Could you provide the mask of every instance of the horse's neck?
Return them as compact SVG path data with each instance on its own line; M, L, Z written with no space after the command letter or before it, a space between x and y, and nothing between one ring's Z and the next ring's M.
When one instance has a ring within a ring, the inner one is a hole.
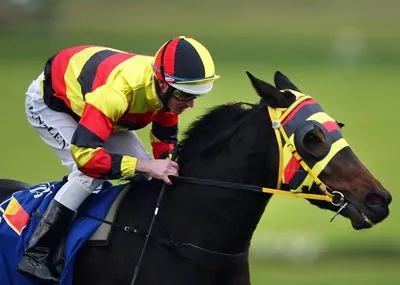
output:
M232 122L226 127L220 126L221 130L211 135L206 130L203 135L199 134L195 134L195 139L200 137L203 139L196 142L196 146L193 146L193 141L189 141L189 147L183 146L181 158L179 161L182 175L187 176L216 179L227 181L275 187L277 178L279 153L277 148L275 135L270 125L271 123L266 113L264 108L259 108L246 115L238 122Z
M176 186L170 201L169 222L174 232L178 231L183 238L217 250L229 251L242 250L248 247L252 235L270 197L263 194L244 192L240 190L224 189L216 187L198 186L182 184ZM266 125L265 112L263 117L244 125L230 139L199 155L182 169L183 175L195 177L273 187L276 182L277 155L271 152L275 149L271 145L274 141L272 130Z

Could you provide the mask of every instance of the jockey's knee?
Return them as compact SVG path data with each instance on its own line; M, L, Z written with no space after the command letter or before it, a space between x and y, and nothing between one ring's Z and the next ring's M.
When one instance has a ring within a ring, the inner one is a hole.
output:
M91 192L95 191L97 187L101 185L104 181L105 180L96 179L88 176L78 170L75 170L70 173L68 177L68 181L74 181L75 184L77 184Z
M65 206L71 210L76 211L85 199L91 194L102 184L103 180L93 178L88 176L77 170L71 173L68 177L68 181L59 189L54 199L61 204Z

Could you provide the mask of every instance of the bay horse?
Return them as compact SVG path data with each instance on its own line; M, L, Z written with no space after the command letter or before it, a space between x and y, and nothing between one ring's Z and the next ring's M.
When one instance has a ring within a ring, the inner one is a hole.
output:
M177 160L180 166L180 176L173 179L174 184L166 189L138 274L137 285L250 285L249 260L249 249L253 233L271 197L275 194L301 195L320 208L333 211L348 218L354 229L366 229L388 217L391 195L361 162L341 136L340 124L328 117L311 97L306 97L283 73L275 72L275 86L247 73L254 88L261 100L256 104L228 104L215 107L190 125L184 135ZM74 284L123 285L131 284L133 273L143 246L162 184L159 180L135 182L120 206L116 220L118 225L129 225L142 230L142 234L132 234L115 229L108 247L95 247L83 246L75 261ZM0 201L14 191L23 188L24 184L17 182L14 186L0 184ZM283 154L285 148L289 149L288 156ZM316 112L308 114L313 108L317 108Z

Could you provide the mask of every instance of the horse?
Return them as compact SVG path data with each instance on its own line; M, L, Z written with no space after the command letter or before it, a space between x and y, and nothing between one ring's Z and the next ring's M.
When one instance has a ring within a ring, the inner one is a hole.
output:
M132 284L132 278L147 237L148 243L137 272L136 284L193 285L250 285L249 250L253 234L272 195L284 194L305 198L312 204L326 210L330 210L349 219L354 229L367 229L384 220L389 215L390 194L357 157L348 144L343 143L338 148L336 142L343 142L340 129L342 125L329 117L320 109L310 117L303 115L308 106L319 106L311 97L304 95L290 79L280 72L275 73L273 85L247 72L251 83L260 98L257 104L234 103L216 106L194 121L185 132L176 158L180 166L180 176L170 178L175 182L162 191L162 182L156 180L129 182L121 187L132 186L120 205L115 223L121 225L134 225L137 234L114 228L109 246L98 247L84 246L75 258L74 285ZM21 182L9 183L0 183L0 200L27 185ZM160 193L164 193L152 231L148 231ZM289 147L288 158L283 155L285 146ZM284 130L283 119L288 121ZM295 116L298 122L292 125Z

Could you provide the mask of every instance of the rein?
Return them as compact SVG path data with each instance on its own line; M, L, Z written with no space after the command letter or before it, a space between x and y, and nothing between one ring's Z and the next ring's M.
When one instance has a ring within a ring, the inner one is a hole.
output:
M340 204L340 202L335 202L337 196L340 201L343 197L342 193L337 191L333 191L330 195L303 193L293 192L271 188L262 187L253 185L239 183L229 182L217 180L183 176L169 176L172 182L176 182L174 181L196 185L209 186L228 189L249 191L254 192L276 194L293 197L307 199L320 200L330 202L335 205L336 203Z

